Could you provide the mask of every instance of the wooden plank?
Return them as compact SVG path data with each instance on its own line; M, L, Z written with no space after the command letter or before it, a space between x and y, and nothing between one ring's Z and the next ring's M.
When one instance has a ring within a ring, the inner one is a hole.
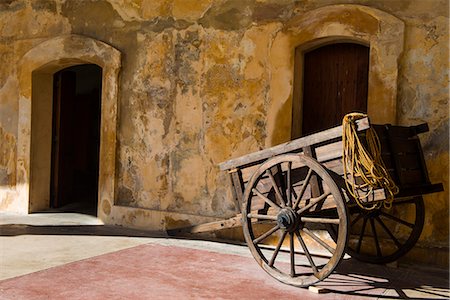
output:
M260 179L256 187L255 188L262 194L267 196L267 195L273 187L271 182L269 178L266 176Z
M321 163L325 167L330 170L340 175L344 174L343 173L342 160L341 154L342 155L340 148L343 142L339 142L320 147L320 155L317 147L316 149L317 157L317 161ZM242 169L242 176L245 185L250 179L259 166L259 165L252 166ZM294 162L292 165L292 170L293 178L294 182L296 182L295 178L299 177L298 176L299 169L305 166L301 163ZM270 183L266 183L264 179L262 180L266 184L259 190L263 193L268 192L272 186ZM283 172L287 172L287 166L283 166Z
M386 199L386 193L384 189L382 188L378 188L380 189L375 189L371 195L366 199L367 200L362 202L366 204L371 204L375 202L381 201ZM363 197L367 194L363 191L359 190L357 190L357 192L360 197Z
M166 231L170 235L174 235L186 233L190 233L191 234L196 233L200 233L214 231L242 226L241 220L243 215L239 214L234 217L224 220L207 223L197 225L188 227L170 230Z
M254 173L259 167L259 165L255 165L250 167L244 168L242 170L242 177L244 182L248 182Z
M419 138L416 135L416 139L418 150L418 154L420 161L424 180L423 184L428 184L432 183L430 181L428 172L424 156L422 147L421 146Z
M244 193L245 187L242 178L242 173L240 169L236 169L231 172L230 173L231 178L233 187L234 187L234 195L236 200L237 210L240 211L242 204L242 198Z
M318 180L316 175L312 175L310 179L311 193L312 197L319 197L319 195L321 195L323 191L323 188L321 184ZM316 153L314 148L310 146L308 146L303 148L303 152L304 154L313 158L316 159Z
M396 151L396 149L395 145L392 141L391 132L391 125L386 125L385 127L384 125L384 130L381 135L385 135L387 138L387 142L384 146L382 143L382 147L386 148L381 152L385 151L391 153L391 158L392 166L394 171L389 175L391 175L393 180L395 180L396 185L401 186L402 182L401 175L400 170L401 172L401 167L399 163L398 156L398 151Z
M408 186L426 184L428 183L425 177L422 169L406 170L408 169L402 169L398 172L401 179L401 184L400 188L404 186Z
M255 152L233 159L224 162L219 164L220 170L226 170L238 167L244 168L245 167L257 164L271 157L292 152L298 152L301 148L333 140L342 136L342 126L338 126L318 133L313 134L285 143L263 150ZM369 129L370 126L368 118L364 118L356 121L358 131Z
M403 170L407 170L422 169L421 161L420 160L420 156L417 154L406 154L404 155L399 155L397 158L399 159L399 163L402 169Z
M424 133L429 131L429 128L427 123L423 123L415 126L410 127L414 130L415 134L417 134Z
M400 189L399 194L395 195L395 199L405 198L413 196L416 196L444 191L443 184L439 183L437 184L418 185L402 188Z
M60 140L61 120L61 101L64 96L62 88L62 72L59 72L54 75L55 79L53 107L52 142L51 169L51 173L50 202L51 202L50 206L55 208L60 207L61 193L59 182L61 170L60 165L61 161L61 144ZM71 83L75 84L74 80L71 81ZM72 88L75 89L75 86ZM67 88L66 91L67 94Z
M340 159L336 159L329 161L328 161L321 163L325 168L339 175L339 176L343 176L344 170L343 172L343 168L342 159L338 158Z
M342 141L338 141L333 143L322 146L315 148L316 156L317 161L322 162L337 159L341 159L343 154Z
M410 139L404 138L395 138L395 137L390 139L391 147L395 154L400 155L408 155L417 154L419 151L418 141L417 137L409 138Z
M186 234L191 234L209 232L238 227L242 226L242 214L238 214L234 217L223 220L206 223L192 226L179 228L170 230L167 231L167 234L171 236ZM276 218L276 213L275 215L273 211L269 210L269 214L267 218L271 219ZM251 223L257 223L261 221L256 219L251 219ZM258 210L252 210L250 214L258 214Z

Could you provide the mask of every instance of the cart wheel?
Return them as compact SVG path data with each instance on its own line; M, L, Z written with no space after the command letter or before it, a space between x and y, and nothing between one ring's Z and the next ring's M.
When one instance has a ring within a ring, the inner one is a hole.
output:
M326 170L315 160L307 156L292 154L274 157L261 165L252 176L245 189L243 201L243 226L244 236L254 258L265 271L278 280L287 284L303 287L311 285L326 278L333 271L340 261L344 253L347 239L347 212L341 191ZM326 240L313 230L319 227L325 229L325 224L339 224L336 230L337 242L333 243L330 239ZM314 189L321 192L315 194Z
M388 210L383 207L379 209L371 211L366 211L360 208L356 205L348 208L350 221L349 230L349 241L346 252L353 257L359 260L372 263L383 264L395 261L407 253L415 244L419 238L423 228L425 211L422 196L406 199L395 199L392 208ZM339 230L337 225L329 225L328 230L333 239L336 239Z

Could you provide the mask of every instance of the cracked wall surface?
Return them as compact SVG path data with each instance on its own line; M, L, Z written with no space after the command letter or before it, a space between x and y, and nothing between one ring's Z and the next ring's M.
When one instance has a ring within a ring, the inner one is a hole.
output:
M99 208L107 222L127 226L165 229L233 216L238 209L233 199L227 174L219 171L217 164L225 160L259 150L290 139L293 76L289 69L281 64L274 68L274 61L283 60L287 67L293 62L272 49L278 34L287 24L316 9L335 4L357 4L380 10L404 22L404 37L403 52L399 55L397 82L390 82L396 104L395 121L401 125L415 125L427 121L431 132L420 135L431 181L444 183L445 192L425 196L426 214L425 227L419 245L424 248L444 248L448 246L449 158L449 100L448 72L449 68L448 43L449 30L448 2L444 0L420 1L250 0L111 0L62 1L58 0L7 0L0 3L0 211L27 211L27 205L17 201L18 192L27 187L16 179L29 176L16 155L26 150L17 148L18 142L19 118L20 97L18 90L22 80L19 76L18 63L27 52L49 39L70 34L84 36L107 43L122 53L118 98L117 142L115 168L115 195L111 202L100 204ZM356 17L348 21L375 31L382 29ZM336 23L326 30L338 30ZM380 107L381 115L393 112L383 112L387 107ZM389 55L399 49L387 49ZM384 97L375 92L374 97Z

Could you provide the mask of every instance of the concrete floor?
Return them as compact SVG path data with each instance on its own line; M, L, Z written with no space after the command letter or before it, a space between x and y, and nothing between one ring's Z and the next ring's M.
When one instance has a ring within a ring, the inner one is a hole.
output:
M325 289L326 293L319 295L305 289L292 287L280 283L268 275L256 264L247 247L222 243L169 238L148 232L104 225L96 217L72 213L45 213L22 216L0 214L0 299L217 299L313 299L317 298L324 299L446 299L450 298L448 271L436 272L363 264L352 259L345 259L329 278L317 285Z

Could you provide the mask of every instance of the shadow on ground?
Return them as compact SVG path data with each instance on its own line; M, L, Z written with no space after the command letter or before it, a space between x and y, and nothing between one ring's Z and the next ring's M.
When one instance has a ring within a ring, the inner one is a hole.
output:
M38 235L81 235L104 236L114 236L137 237L164 237L167 235L162 232L155 232L126 228L117 226L101 225L33 225L12 224L8 225L0 225L0 236Z
M380 299L446 299L450 298L449 285L449 274L445 271L421 271L410 268L394 268L360 262L354 259L344 259L330 277L316 285L328 294L332 294L353 296ZM0 225L0 236L9 237L24 235L71 235L110 236L163 238L168 236L162 232L152 232L115 226L101 225L83 225L43 226L14 224ZM171 239L187 239L184 237L171 237ZM254 263L250 259L248 263Z
M340 294L355 295L380 299L449 299L450 294L449 285L449 273L439 270L416 270L402 267L396 268L360 262L355 259L348 259L342 261L331 276L326 280L319 284L319 286L325 288L331 292ZM387 290L382 296L377 292L381 290Z

